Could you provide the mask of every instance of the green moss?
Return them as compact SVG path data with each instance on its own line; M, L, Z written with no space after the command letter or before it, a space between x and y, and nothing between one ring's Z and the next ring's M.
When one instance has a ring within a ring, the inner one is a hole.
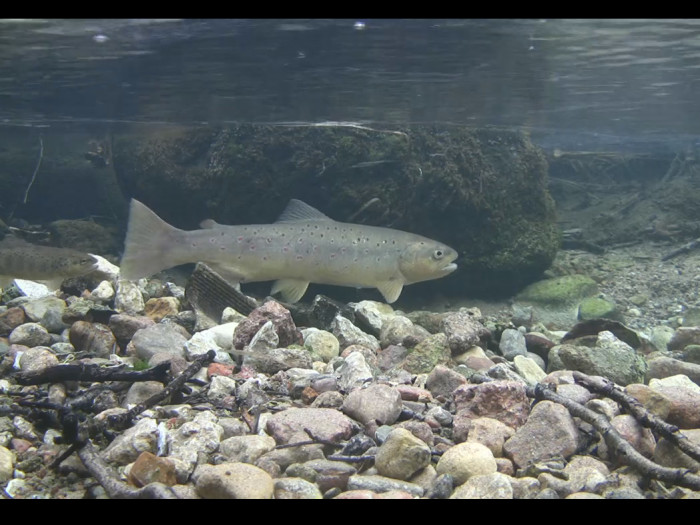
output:
M622 321L623 317L621 313L618 309L615 304L602 298L596 297L589 297L582 300L579 305L578 319L585 320L602 318L611 319Z
M554 307L574 304L579 302L583 299L598 294L598 289L597 284L587 276L578 274L558 277L539 281L528 286L517 295L516 299L521 302L529 302L544 306Z

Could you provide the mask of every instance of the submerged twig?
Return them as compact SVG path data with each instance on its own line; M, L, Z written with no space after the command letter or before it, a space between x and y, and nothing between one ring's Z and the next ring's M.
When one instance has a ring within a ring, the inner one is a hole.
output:
M543 384L538 383L533 387L525 387L527 396L536 400L548 400L564 406L573 417L577 417L593 426L598 433L602 436L610 451L614 452L621 462L637 469L644 475L650 478L695 490L700 490L700 476L684 468L668 468L655 463L642 455L627 441L623 438L611 424L606 417L593 411L574 401L558 394ZM475 373L469 380L477 383L494 381L490 377Z
M40 135L39 139L39 143L40 147L39 156L36 166L31 179L25 191L23 202L25 205L27 202L28 194L35 180L40 166L43 158L43 141Z

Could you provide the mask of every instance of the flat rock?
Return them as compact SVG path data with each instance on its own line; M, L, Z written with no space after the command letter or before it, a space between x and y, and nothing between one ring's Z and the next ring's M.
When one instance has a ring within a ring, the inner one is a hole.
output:
M384 493L392 491L399 491L406 492L412 495L420 497L424 495L424 489L419 485L410 482L398 480L378 475L366 475L358 474L350 477L347 486L348 491L357 490L365 490L380 493Z
M463 484L456 488L450 498L451 499L513 499L514 492L510 481L510 477L498 472L493 473L477 475L472 476Z
M290 477L274 479L274 499L278 500L291 499L323 499L323 496L317 485L302 478Z
M456 388L467 383L466 379L463 375L444 365L436 365L429 374L426 380L425 386L431 393L434 397L441 396L447 399L451 397Z
M578 429L573 419L566 408L561 405L545 400L538 403L534 406L525 424L518 428L513 436L504 443L503 448L505 456L511 459L518 468L523 468L530 462L534 462L558 456L567 457L572 455L577 449L579 441Z
M261 468L245 463L224 463L217 465L200 465L195 472L195 487L199 496L206 499L271 499L274 494L274 482L272 477Z
M401 396L398 390L387 385L381 384L373 384L365 388L355 389L347 395L342 406L342 412L365 425L372 423L391 425L398 419L403 407Z
M107 447L101 454L105 461L121 465L125 465L135 461L142 452L148 452L155 453L158 436L157 422L151 418L142 418L132 427L117 436Z
M275 440L271 437L266 435L244 435L240 436L234 436L222 441L219 448L220 452L228 458L232 462L253 464L259 457L275 448L276 444Z
M267 419L266 430L275 440L277 444L284 444L296 441L307 440L311 438L329 442L339 443L348 439L358 430L357 424L347 416L335 409L323 408L290 408L274 414ZM307 433L304 429L309 429Z
M477 384L466 384L459 387L454 391L454 399L458 415L469 418L490 417L499 421L515 429L524 424L528 417L530 409L530 402L526 395L525 384L521 382L500 380Z
M653 378L664 378L676 375L685 375L696 384L700 385L700 364L687 362L664 356L660 356L653 359L648 360L648 369L646 375L647 382Z
M142 360L147 361L156 353L164 353L186 358L185 344L189 338L189 334L181 326L171 323L165 324L156 324L137 331L128 346L133 348L133 353Z
M633 348L626 343L618 339L610 331L603 331L598 334L596 343L594 347L579 346L571 344L563 344L553 348L550 354L556 353L564 368L582 372L589 375L597 375L602 376L622 386L632 383L644 382L647 366L645 359Z

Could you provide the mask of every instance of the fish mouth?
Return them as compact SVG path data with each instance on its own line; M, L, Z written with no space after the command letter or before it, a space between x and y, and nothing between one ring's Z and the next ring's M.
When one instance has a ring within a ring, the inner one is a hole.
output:
M445 273L450 273L457 269L457 264L453 262L445 266L440 270Z

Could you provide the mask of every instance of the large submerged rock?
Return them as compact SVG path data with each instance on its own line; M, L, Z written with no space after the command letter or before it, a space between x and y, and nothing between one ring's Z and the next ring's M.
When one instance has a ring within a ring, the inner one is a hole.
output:
M113 165L124 192L146 203L167 221L180 228L196 228L201 220L211 217L221 224L272 223L294 195L338 220L384 226L410 231L443 241L460 252L460 270L448 279L408 287L406 297L426 291L425 285L445 293L509 293L534 280L551 264L559 244L553 201L547 190L547 163L541 150L520 132L462 127L414 126L407 130L378 131L348 126L290 127L243 124L221 128L206 127L148 130L113 136ZM346 300L358 300L357 291L345 290ZM368 297L377 297L373 292L361 292Z

